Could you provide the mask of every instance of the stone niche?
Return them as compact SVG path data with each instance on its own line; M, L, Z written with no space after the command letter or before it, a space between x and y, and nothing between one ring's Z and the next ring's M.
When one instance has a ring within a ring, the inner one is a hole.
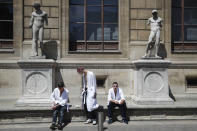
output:
M133 61L134 67L135 65L134 78L134 94L132 98L135 103L140 104L150 105L155 104L173 104L173 100L169 97L169 93L168 76L168 68L171 63L171 62L167 60L157 59L141 59L139 60Z
M33 59L31 60L24 60L18 61L18 63L22 71L22 81L21 96L18 100L16 104L18 106L50 106L50 95L52 92L53 87L54 89L55 79L54 81L55 73L55 62L54 60L40 59Z

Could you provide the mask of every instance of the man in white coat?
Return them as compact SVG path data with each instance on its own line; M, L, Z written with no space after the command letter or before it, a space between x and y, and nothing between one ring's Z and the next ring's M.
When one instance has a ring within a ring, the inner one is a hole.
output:
M115 107L119 107L121 111L122 121L124 123L128 124L128 122L126 118L126 113L127 107L126 109L126 104L124 96L122 89L118 88L118 84L117 82L113 82L112 84L112 88L109 89L108 98L108 115L109 119L108 124L114 123L113 122L113 110Z
M50 129L54 130L56 127L57 115L59 112L59 118L58 125L57 125L59 130L62 130L64 126L63 120L64 118L64 114L65 110L68 110L68 106L69 98L68 94L69 92L68 90L64 88L64 84L63 82L59 82L58 85L58 87L54 89L53 93L51 95L52 106L53 114L52 125L51 123Z
M83 100L82 98L83 105L82 103L85 112L86 114L87 119L85 123L85 124L89 124L89 123L93 122L93 125L97 124L96 123L96 111L99 106L97 103L96 96L96 78L94 73L90 71L86 71L83 67L78 67L77 70L78 73L82 75L82 92Z

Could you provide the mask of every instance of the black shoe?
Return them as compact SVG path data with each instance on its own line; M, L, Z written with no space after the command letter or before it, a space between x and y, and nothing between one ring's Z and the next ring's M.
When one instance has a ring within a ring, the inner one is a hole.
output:
M109 118L108 123L108 124L112 124L113 123L113 119L111 118Z
M129 122L125 119L122 119L121 123L129 124L127 123Z
M56 125L53 123L52 125L51 123L50 129L55 130L56 129Z
M63 124L58 124L58 130L62 130L63 128Z

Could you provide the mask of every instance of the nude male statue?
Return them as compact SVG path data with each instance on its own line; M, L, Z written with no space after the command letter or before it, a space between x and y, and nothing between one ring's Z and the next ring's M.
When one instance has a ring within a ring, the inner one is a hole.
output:
M29 27L33 29L33 33L32 48L32 55L33 57L38 56L38 39L40 43L40 45L42 56L44 55L43 50L43 43L44 27L44 21L47 26L48 24L48 17L46 12L41 10L40 7L41 6L40 3L35 2L33 6L36 9L34 10L36 11L32 12L31 19L29 25Z
M143 56L144 58L148 57L148 51L149 51L153 48L154 44L155 44L156 48L156 49L154 57L156 58L160 58L160 56L158 56L158 52L160 44L160 31L162 27L162 20L161 18L156 15L158 15L158 11L157 10L153 10L152 13L153 17L149 18L147 24L148 25L150 25L151 29L150 36L149 34L149 39L147 45L145 55ZM153 42L154 40L155 42L156 43L152 44Z

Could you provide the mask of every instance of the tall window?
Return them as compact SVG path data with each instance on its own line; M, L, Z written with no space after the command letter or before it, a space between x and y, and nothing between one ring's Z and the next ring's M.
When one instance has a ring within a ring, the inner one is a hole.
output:
M175 52L197 52L197 0L172 0L172 42L173 42L172 46L172 50Z
M13 0L0 0L0 49L6 49L13 48Z
M70 7L69 12L70 17L69 34L69 50L72 51L98 51L117 50L118 48L118 0L71 0L69 1Z

